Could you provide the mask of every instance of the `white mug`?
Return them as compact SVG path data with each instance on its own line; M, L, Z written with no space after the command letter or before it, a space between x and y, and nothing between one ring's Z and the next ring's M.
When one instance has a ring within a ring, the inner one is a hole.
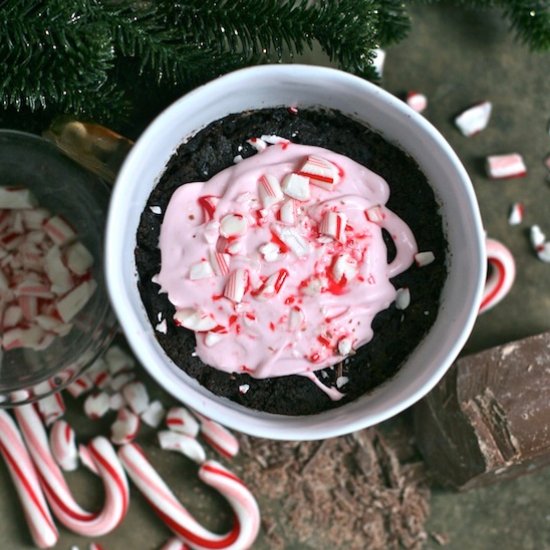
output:
M399 413L420 399L441 379L464 345L477 316L486 275L485 239L476 198L467 173L454 152L442 136L427 120L390 94L365 80L334 69L299 65L267 65L241 70L219 78L191 92L177 101L156 118L135 144L120 171L112 196L107 226L106 247L106 276L113 306L130 345L141 363L159 384L189 407L229 427L254 436L288 440L312 440L341 435L379 423ZM351 402L326 412L305 416L284 416L253 410L213 394L175 365L158 343L139 295L134 251L139 220L149 195L162 174L169 159L180 145L210 123L230 114L247 110L291 105L302 108L319 106L338 110L367 125L410 154L427 177L441 206L444 229L448 241L447 278L442 292L439 312L434 325L393 377L372 391Z

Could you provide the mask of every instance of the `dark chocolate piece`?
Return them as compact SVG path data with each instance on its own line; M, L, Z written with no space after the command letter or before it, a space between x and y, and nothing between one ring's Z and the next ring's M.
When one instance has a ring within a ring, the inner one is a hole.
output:
M435 479L441 484L463 490L488 485L497 481L517 477L550 463L550 331L542 334L510 343L459 359L436 388L415 407L415 431L419 447Z

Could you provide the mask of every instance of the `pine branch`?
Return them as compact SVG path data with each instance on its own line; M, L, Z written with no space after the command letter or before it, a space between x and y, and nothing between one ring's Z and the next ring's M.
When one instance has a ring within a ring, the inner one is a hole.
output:
M280 60L285 50L291 54L300 54L317 40L332 60L337 61L342 67L355 72L365 71L371 59L371 50L378 45L375 21L378 16L376 10L381 2L370 0L336 0L312 3L306 0L213 0L209 2L208 9L204 9L204 0L192 0L176 3L164 0L159 3L161 10L182 29L192 29L194 40L211 48L217 48L219 52L229 51L238 52L246 59L252 56L259 57L265 61ZM190 38L184 34L182 38Z
M406 6L404 2L400 0L382 0L378 2L377 13L378 18L377 31L378 39L381 46L387 46L403 40L410 30L411 22L410 18L406 10Z
M192 80L194 75L193 68L200 67L205 74L215 74L224 64L216 50L212 48L199 48L195 42L185 42L180 39L171 22L167 21L165 15L155 5L132 2L105 3L106 17L113 36L113 40L119 55L139 59L139 73L153 74L157 82L166 81L174 83Z
M489 8L500 8L509 22L511 29L515 31L517 38L528 46L532 51L542 51L550 49L550 0L455 0L451 2L444 0L420 0L424 3L446 3L468 7L472 9Z
M532 1L526 0L516 0L514 1L503 1L499 2L502 6L505 14L510 21L512 27L521 41L525 43L532 49L538 51L546 50L550 48L550 2L547 0Z
M31 3L25 10L15 9L22 4L15 1L6 2L0 6L0 57L11 70L3 72L0 86L4 106L9 105L21 106L26 105L33 109L46 106L48 100L77 111L83 108L88 98L99 92L107 78L107 71L113 66L114 54L110 35L104 27L94 22L92 10L85 0L45 0Z

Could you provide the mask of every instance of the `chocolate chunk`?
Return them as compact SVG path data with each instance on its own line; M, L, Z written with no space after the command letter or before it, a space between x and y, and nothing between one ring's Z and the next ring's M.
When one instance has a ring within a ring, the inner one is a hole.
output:
M430 469L439 483L462 490L488 485L502 479L513 478L532 471L550 462L550 332L544 333L490 349L486 351L459 359L436 388L415 407L415 431L419 447Z

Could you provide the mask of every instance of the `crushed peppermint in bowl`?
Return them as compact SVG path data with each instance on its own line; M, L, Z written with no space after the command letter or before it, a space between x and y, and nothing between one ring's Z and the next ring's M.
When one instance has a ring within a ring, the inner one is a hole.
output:
M103 228L109 193L105 185L59 152L53 145L38 137L19 132L2 130L0 134L0 397L2 407L17 404L24 394L24 401L32 401L68 385L106 349L114 333L115 321L109 306L102 272Z
M485 275L484 238L475 196L464 169L444 139L425 119L379 88L340 71L316 67L278 65L258 67L233 73L202 87L176 102L146 130L125 162L112 195L107 231L107 280L115 311L133 350L155 379L181 401L225 425L252 435L280 439L318 439L347 433L387 419L421 398L441 378L464 344L478 312ZM246 132L232 133L247 116L255 123ZM428 216L423 210L424 196L434 204ZM362 131L373 133L365 152ZM428 182L426 196L417 184L421 179Z

